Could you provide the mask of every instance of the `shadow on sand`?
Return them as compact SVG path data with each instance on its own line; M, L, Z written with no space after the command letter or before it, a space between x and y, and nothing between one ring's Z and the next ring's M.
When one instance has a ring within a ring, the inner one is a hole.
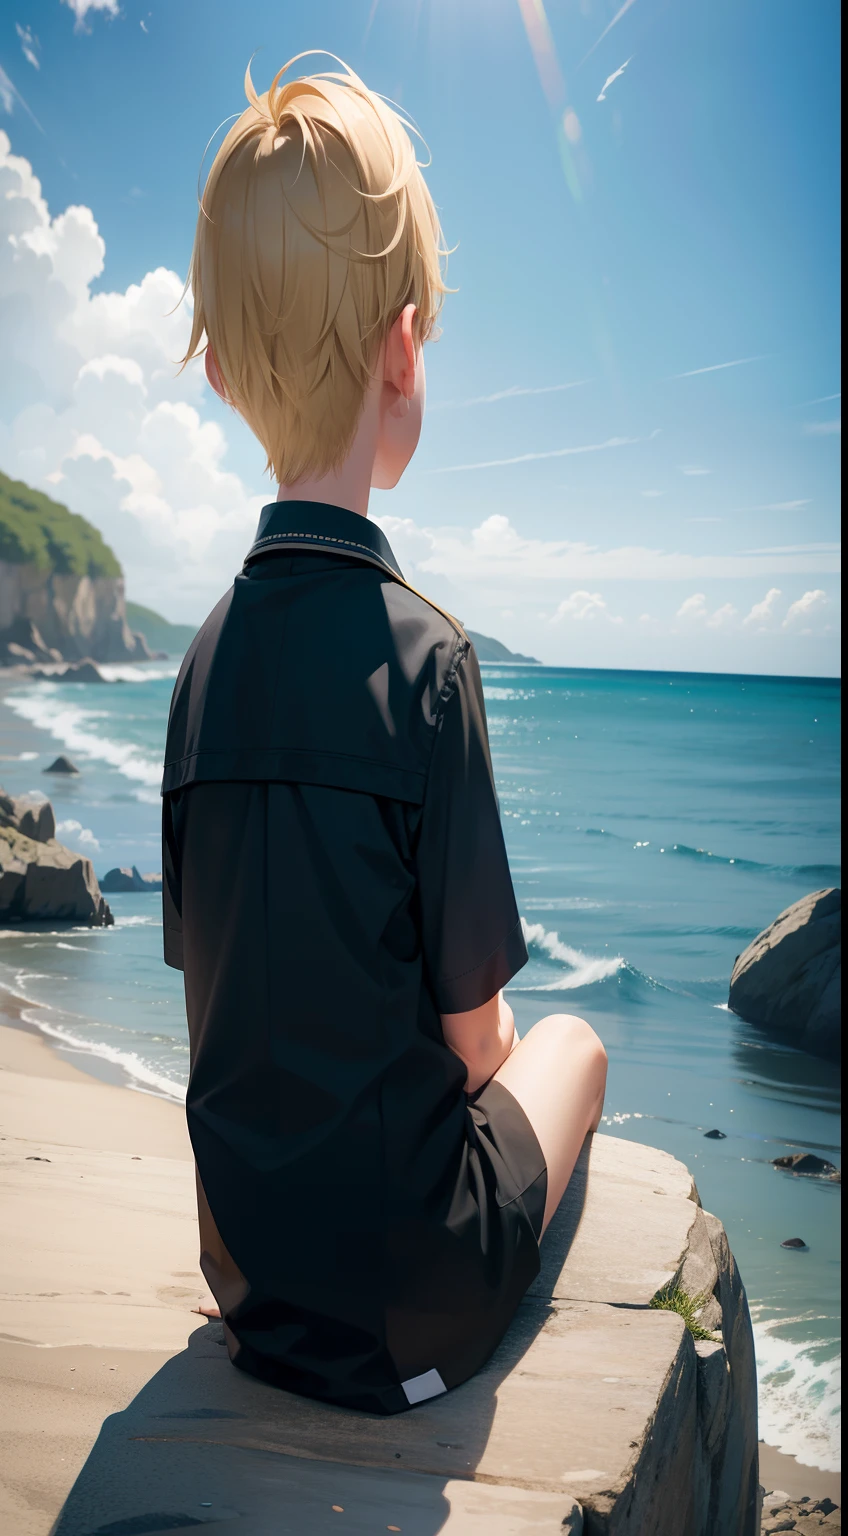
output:
M319 1404L259 1382L230 1366L219 1322L197 1328L185 1350L168 1361L123 1411L107 1418L54 1526L52 1536L151 1536L155 1533L189 1531L210 1523L223 1536L324 1536L398 1530L405 1536L437 1536L458 1497L467 1502L468 1516L458 1528L483 1533L492 1508L474 1513L474 1473L490 1436L500 1383L513 1371L543 1326L551 1308L550 1296L577 1231L585 1201L590 1141L586 1140L565 1197L543 1240L537 1298L525 1298L499 1348L471 1382L391 1419ZM546 1495L487 1489L489 1495L519 1500L512 1513L532 1515L530 1504ZM457 1481L468 1485L446 1497L446 1484Z

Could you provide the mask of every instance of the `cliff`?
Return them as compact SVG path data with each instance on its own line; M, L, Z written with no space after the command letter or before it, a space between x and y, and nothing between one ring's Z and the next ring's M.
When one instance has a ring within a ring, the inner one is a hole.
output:
M151 655L143 635L133 633L127 622L123 575L119 563L96 529L83 518L39 492L0 473L0 665L57 659L55 652L68 661L86 657L101 661L144 660Z

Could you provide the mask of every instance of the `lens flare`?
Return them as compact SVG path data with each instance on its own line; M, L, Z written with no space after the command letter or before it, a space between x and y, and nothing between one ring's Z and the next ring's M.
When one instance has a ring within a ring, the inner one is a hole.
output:
M551 30L542 0L518 0L518 5L542 88L555 119L557 144L566 183L576 203L582 200L581 188L572 150L582 136L579 121L575 112L567 103L566 83L559 62Z

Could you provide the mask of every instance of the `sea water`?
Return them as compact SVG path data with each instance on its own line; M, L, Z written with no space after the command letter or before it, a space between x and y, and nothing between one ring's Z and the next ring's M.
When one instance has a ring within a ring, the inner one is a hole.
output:
M604 1130L666 1149L694 1172L703 1204L722 1218L747 1288L757 1339L761 1437L810 1464L834 1470L839 1464L839 1186L776 1171L770 1159L787 1152L809 1149L833 1160L838 1150L839 1082L835 1067L775 1041L727 1011L728 981L735 957L783 908L810 891L838 883L839 685L835 681L488 666L483 669L493 755L506 838L531 960L508 990L521 1034L547 1012L578 1012L596 1027L611 1056ZM21 682L4 699L29 737L4 729L0 781L13 793L49 790L63 840L91 856L97 871L134 863L143 871L160 869L157 786L175 663L104 668L106 685ZM30 1002L27 1018L84 1054L93 1070L122 1068L136 1087L181 1097L187 1077L188 1047L180 975L162 964L160 902L155 895L110 896L116 927L102 930L8 931L0 939L0 978ZM45 779L41 771L60 748L78 761L80 777ZM809 1247L804 1252L782 1249L781 1241L800 1235Z

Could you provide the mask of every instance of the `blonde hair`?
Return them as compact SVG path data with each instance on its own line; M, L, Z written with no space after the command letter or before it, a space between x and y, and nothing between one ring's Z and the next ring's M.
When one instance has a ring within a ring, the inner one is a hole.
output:
M268 91L257 96L248 66L244 81L249 105L228 132L215 157L203 192L188 278L195 299L191 336L182 366L211 345L229 401L250 426L267 453L266 469L285 485L338 468L349 452L382 342L406 304L415 303L414 339L418 346L432 334L446 288L441 265L446 253L438 217L408 134L416 131L349 69L282 81L301 53L280 69Z

